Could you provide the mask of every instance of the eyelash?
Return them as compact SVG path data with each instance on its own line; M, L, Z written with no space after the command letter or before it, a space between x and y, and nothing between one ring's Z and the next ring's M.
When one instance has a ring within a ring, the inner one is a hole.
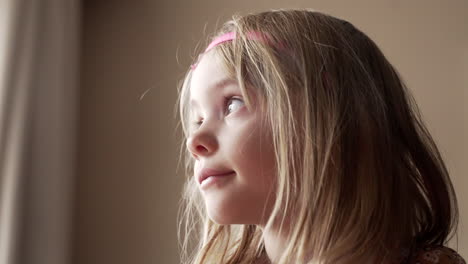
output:
M235 100L244 102L243 101L242 99L234 96L228 96L224 98L224 112L226 113L228 110L229 102L231 101L235 101ZM194 125L198 127L199 125L200 127L203 122L203 119L201 119L201 120L193 122ZM229 112L228 114L230 114Z

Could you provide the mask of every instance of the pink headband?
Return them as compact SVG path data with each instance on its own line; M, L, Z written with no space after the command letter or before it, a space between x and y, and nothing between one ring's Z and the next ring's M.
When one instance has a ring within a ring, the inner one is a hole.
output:
M201 54L200 55L197 62L191 65L191 69L194 70L196 67L202 55L210 50L214 47L220 44L225 42L234 40L236 37L236 32L228 32L214 39L208 46L205 51ZM256 40L269 44L270 41L268 39L265 35L265 34L260 32L252 31L253 32L248 32L247 35L249 39Z

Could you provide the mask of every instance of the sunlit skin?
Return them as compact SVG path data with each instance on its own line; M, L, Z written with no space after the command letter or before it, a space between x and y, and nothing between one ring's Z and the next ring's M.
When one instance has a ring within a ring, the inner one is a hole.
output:
M275 173L275 158L270 131L267 126L261 126L266 117L259 109L256 97L249 110L245 104L240 88L234 80L229 80L216 54L211 51L203 56L193 73L190 87L191 131L187 140L187 147L195 160L195 178L203 167L227 171L234 171L234 173L225 177L219 177L217 181L210 184L198 184L206 205L207 212L211 220L219 224L249 224L264 225L266 220L270 213L275 198L273 193Z

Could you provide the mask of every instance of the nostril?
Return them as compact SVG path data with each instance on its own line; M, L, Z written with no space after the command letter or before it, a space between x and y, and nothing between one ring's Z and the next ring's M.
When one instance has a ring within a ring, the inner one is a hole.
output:
M187 140L187 148L192 155L195 156L204 156L212 154L210 153L214 151L215 151L217 146L216 144L216 140L212 134L208 133L204 133L202 134L197 134L193 136Z
M196 148L197 152L202 153L204 153L208 151L204 146L198 145Z

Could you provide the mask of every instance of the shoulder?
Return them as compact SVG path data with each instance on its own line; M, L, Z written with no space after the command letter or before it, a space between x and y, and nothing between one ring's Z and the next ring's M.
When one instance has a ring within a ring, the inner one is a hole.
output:
M427 246L421 248L417 250L411 255L408 263L411 264L466 264L465 260L454 250L450 248L443 246Z

